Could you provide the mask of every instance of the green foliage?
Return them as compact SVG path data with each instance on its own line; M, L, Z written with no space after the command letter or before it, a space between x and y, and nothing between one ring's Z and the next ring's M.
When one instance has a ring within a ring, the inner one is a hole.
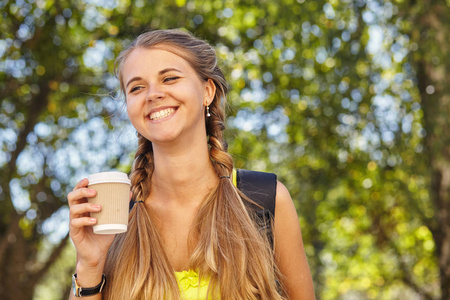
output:
M438 66L445 60L442 48L433 46L418 50L421 28L413 21L420 16L427 17L428 4L369 0L202 1L197 0L157 1L80 1L17 1L0 1L0 82L1 110L0 115L1 179L0 234L5 250L0 247L0 259L4 264L15 259L21 266L0 271L0 288L7 278L22 273L17 287L26 286L27 282L41 283L35 294L36 299L45 298L45 287L52 277L69 276L70 267L54 265L45 280L41 278L64 248L67 226L58 226L67 222L66 196L77 180L89 173L114 168L128 172L136 143L117 90L118 84L112 75L114 58L123 47L144 30L181 27L213 43L229 81L228 140L237 167L275 172L291 192L300 217L306 249L314 279L317 296L323 299L413 299L439 297L439 273L433 229L436 225L435 210L428 191L430 183L426 150L420 72L414 63L421 59ZM427 36L439 39L440 33L430 30ZM442 134L442 127L432 127L436 134ZM442 147L442 143L436 139L436 148ZM26 251L13 251L22 246Z

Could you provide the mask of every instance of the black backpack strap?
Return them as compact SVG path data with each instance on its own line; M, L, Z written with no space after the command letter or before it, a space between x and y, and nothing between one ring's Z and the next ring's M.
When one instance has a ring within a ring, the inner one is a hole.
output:
M248 209L253 210L256 214L257 219L255 220L260 230L264 230L273 248L273 237L272 226L275 214L275 210L277 179L276 175L272 173L268 173L238 169L236 170L237 180L237 188L246 196L258 205L246 202Z

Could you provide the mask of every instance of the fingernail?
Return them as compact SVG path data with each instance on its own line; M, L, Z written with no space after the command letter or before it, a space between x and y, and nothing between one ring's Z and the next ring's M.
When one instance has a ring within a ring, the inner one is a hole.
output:
M98 209L102 208L101 207L100 205L93 205L93 208Z
M95 224L96 220L95 218L91 218L90 220L93 224L94 222Z
M91 189L89 189L89 193L93 194L93 193L97 192L95 190Z

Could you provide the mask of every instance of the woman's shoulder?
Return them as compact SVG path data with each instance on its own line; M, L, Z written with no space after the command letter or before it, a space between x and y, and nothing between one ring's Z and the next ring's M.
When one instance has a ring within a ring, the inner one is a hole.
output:
M276 192L276 201L277 205L293 205L293 202L289 191L283 183L278 180L277 179Z
M281 219L278 223L290 222L294 222L298 223L298 217L296 208L289 191L284 184L277 180L276 197L276 201L275 214L277 215L277 219Z

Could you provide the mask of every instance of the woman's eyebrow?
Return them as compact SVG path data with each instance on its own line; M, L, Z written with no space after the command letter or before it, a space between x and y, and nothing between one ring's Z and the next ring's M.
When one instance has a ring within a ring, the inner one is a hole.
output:
M158 72L159 75L162 75L166 73L171 71L175 71L181 73L182 73L179 69L173 68L168 68L164 69Z
M134 77L128 81L126 85L126 87L127 89L130 84L131 83L135 81L138 81L143 79L140 77Z

